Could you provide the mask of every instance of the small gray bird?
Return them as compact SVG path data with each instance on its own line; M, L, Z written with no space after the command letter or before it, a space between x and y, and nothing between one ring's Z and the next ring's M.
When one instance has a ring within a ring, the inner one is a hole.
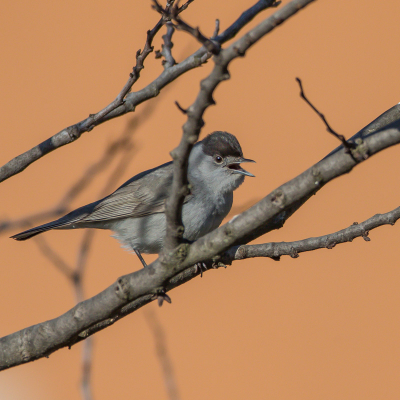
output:
M77 209L56 220L25 231L11 237L17 240L25 240L43 232L53 229L70 229L87 228L110 229L123 246L134 251L145 266L141 253L157 254L161 252L166 230L165 201L170 195L173 177L172 161L141 173L126 182L113 193L102 199ZM190 183L191 191L184 201L182 216L184 227L184 240L193 241L218 227L229 212L233 201L233 191L243 183L245 176L255 176L241 168L240 163L255 161L243 158L241 146L235 136L226 132L218 131L209 135L194 146L189 157L188 170L188 179Z

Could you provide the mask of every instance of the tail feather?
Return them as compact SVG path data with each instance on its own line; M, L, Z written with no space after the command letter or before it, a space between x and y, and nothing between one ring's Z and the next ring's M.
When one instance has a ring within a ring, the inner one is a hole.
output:
M49 230L65 225L58 220L56 220L36 227L22 232L12 236L10 237L16 240L21 241L26 240L32 237Z
M60 229L62 228L67 229L75 223L79 223L81 221L93 211L96 205L103 200L98 201L79 208L56 220L50 222L19 233L10 237L16 240L21 241L26 240L43 232L54 229Z
M19 233L10 237L16 240L21 241L26 240L43 232L54 229L64 228L68 229L68 226L80 221L90 213L98 202L96 202L79 208L56 220L50 222Z

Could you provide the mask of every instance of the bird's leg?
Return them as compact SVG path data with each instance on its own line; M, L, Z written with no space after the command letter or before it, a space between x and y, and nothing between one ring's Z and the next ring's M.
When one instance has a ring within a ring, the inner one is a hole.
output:
M161 307L164 301L171 303L171 298L166 294L164 289L160 289L156 295L158 301L158 305ZM144 268L148 267L147 266L147 264L143 258L140 251L135 249L133 249L136 254L141 262Z
M144 268L148 267L147 266L147 264L143 258L140 252L141 251L139 251L135 249L133 249L136 254L141 262Z

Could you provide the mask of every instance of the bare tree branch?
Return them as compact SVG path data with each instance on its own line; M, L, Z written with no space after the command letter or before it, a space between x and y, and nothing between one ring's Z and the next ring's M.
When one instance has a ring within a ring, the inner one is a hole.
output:
M181 62L165 70L154 81L138 92L128 93L130 89L128 87L133 78L131 76L127 83L115 101L98 113L90 116L84 120L76 124L64 129L38 145L11 160L0 168L0 182L5 180L22 171L32 163L54 150L78 139L82 133L86 132L94 127L112 119L134 111L137 105L157 96L163 88L180 76L190 70L198 67L204 63L210 56L203 47ZM257 3L244 13L223 33L214 39L220 44L222 44L233 37L248 23L259 13L270 6L273 0L259 0ZM151 32L154 32L147 38L145 48L142 53L138 54L139 60L136 65L139 69L136 73L140 73L141 67L148 52L151 46L152 35L158 33L160 20ZM122 97L121 93L125 93L126 97Z
M215 27L214 32L211 38L214 39L217 37L220 29L220 23L219 19L216 19L215 23Z
M166 268L158 259L146 268L121 277L111 286L92 298L81 302L69 311L57 318L27 328L0 339L0 369L5 369L49 355L58 349L67 346L71 346L113 323L151 301L160 290L168 291L190 280L200 273L193 264L211 259L217 262L222 259L219 254L238 244L245 243L265 233L271 226L271 221L275 221L286 217L285 213L295 205L304 201L333 179L349 172L357 164L351 156L342 149L333 153L290 181L275 190L251 208L238 216L232 221L185 247L187 257L180 263ZM396 126L392 123L389 129L377 131L364 135L363 145L368 149L369 157L400 142L400 120Z
M177 23L174 25L176 29L184 31L188 33L198 40L207 50L213 54L219 54L221 47L219 43L215 42L203 35L200 31L198 27L194 28L184 21L183 21L179 15L179 10L177 6L171 8L170 13L170 18L174 20ZM157 2L157 0L152 1Z
M83 344L81 357L82 359L82 367L81 388L82 396L83 400L90 400L94 397L92 395L91 382L91 378L93 355L93 338L89 337Z
M337 245L342 243L351 242L357 237L361 237L366 241L370 241L369 234L371 230L384 225L394 225L396 221L400 218L400 207L389 212L382 214L377 214L361 223L354 223L350 226L334 233L318 237L314 237L292 242L276 242L254 245L244 245L231 248L223 257L223 262L229 264L235 260L240 260L248 258L261 257L268 257L278 261L282 255L287 255L293 258L297 258L301 252L306 252L324 248L331 249Z
M154 38L163 25L167 22L163 15L152 30L147 31L147 35L145 45L143 51L139 49L136 54L136 63L132 70L126 83L115 99L107 106L95 114L91 114L88 118L80 122L65 129L46 141L35 147L29 151L15 158L5 165L0 168L0 182L19 172L23 171L26 167L39 158L61 146L72 142L79 138L82 133L90 131L97 125L101 123L104 117L119 106L123 104L126 96L131 90L132 87L140 77L140 73L144 66L144 62L147 57L153 50L152 43ZM167 0L166 11L171 8L175 0Z
M181 6L179 7L178 12L179 13L180 13L186 9L194 0L187 0L186 3L185 3Z

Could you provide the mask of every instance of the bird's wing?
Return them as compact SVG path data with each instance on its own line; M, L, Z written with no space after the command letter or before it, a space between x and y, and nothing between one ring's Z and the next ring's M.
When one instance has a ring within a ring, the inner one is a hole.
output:
M130 217L136 218L156 213L162 213L165 209L165 201L171 191L172 179L172 163L170 162L153 169L143 172L135 176L126 182L112 194L102 199L79 208L56 220L25 231L13 236L15 240L25 240L42 232L52 229L64 229L71 226L78 227L82 225L86 227L90 226L90 222L97 222ZM186 197L185 202L189 201L191 195Z
M78 222L88 222L103 221L130 217L133 218L141 217L157 213L161 213L165 211L165 201L171 192L172 180L173 176L172 169L172 163L167 163L152 170L146 171L132 178L124 184L113 193L97 203L91 212Z

